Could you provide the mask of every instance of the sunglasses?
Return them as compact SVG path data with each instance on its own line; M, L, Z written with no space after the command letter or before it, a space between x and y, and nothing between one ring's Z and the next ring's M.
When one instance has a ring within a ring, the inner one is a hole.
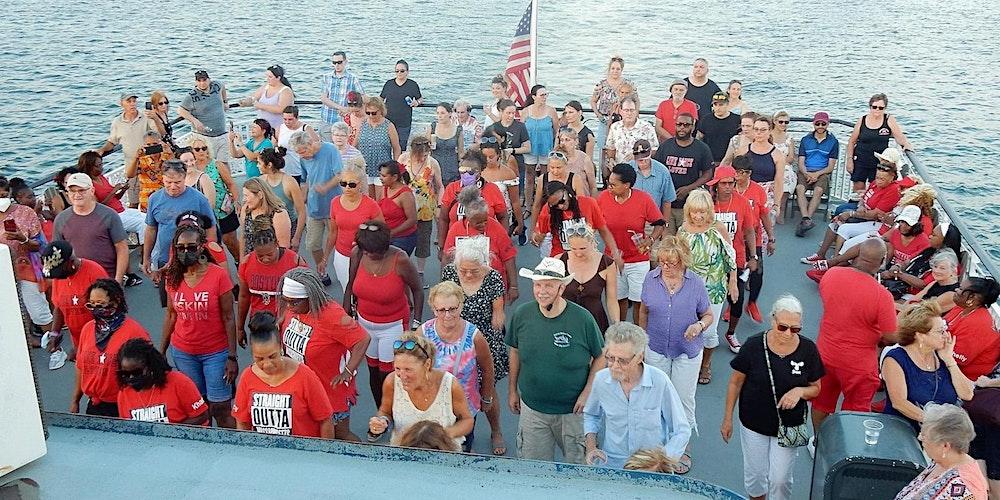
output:
M663 267L670 268L677 268L682 267L682 263L679 261L659 261L659 265Z
M779 124L789 124L790 122L790 120L777 120L776 122Z
M780 332L784 332L789 330L793 333L798 334L802 330L802 326L792 326L779 323L776 325L776 329Z
M567 156L563 153L558 151L553 151L549 153L548 157L551 158L555 158L559 159L563 161L568 161L568 160Z
M363 223L359 225L359 230L375 231L379 231L380 230L379 226L373 224L369 224Z
M201 250L201 245L196 243L190 244L178 244L174 246L176 252L185 252L183 251L192 252L196 252Z
M157 104L159 105L164 106L169 104L169 100L165 100L159 103Z
M694 124L690 122L676 122L675 125L677 127L693 127Z
M87 302L89 303L85 303L85 307L89 310L93 310L103 308L108 308L113 306L110 304L98 304Z
M738 169L735 171L739 174L750 174L752 173L752 169Z
M120 373L123 379L127 380L131 380L139 377L145 374L146 368L141 368L143 369L129 370L131 371L121 370Z
M634 150L633 152L633 156L637 159L643 159L649 156L650 156L650 150Z
M339 65L344 63L346 61L344 60L332 60L332 63L335 65Z
M431 358L428 352L420 345L413 340L396 340L393 344L393 350L399 350L412 351L415 349L419 349L424 355L427 360Z
M340 186L342 187L357 188L359 184L360 183L356 182L350 181L352 182L344 181L340 181Z
M571 236L579 236L590 237L592 234L591 230L585 225L578 225L566 228L564 232L567 238Z
M814 125L817 126L827 126L828 124L827 122L819 121L818 122L814 122Z
M434 312L443 316L451 314L455 314L461 309L458 307L451 307L449 308L442 308L434 309Z
M408 70L395 70L395 73L399 74L404 73L408 72L406 71Z
M493 136L488 136L486 137L482 137L480 140L481 143L492 144L497 144L500 142L499 139Z
M536 97L547 97L549 94L547 92L544 92L536 94Z
M633 355L627 358L623 357L617 357L607 354L604 355L604 356L609 366L612 365L617 364L621 366L624 366L631 362L637 355Z
M880 165L876 167L877 170L885 172L894 172L894 170L892 167L881 165Z
M366 111L365 114L369 116L376 116L378 113L378 111Z
M556 207L564 204L568 204L569 200L568 196L565 194L563 194L562 198L555 203L553 204L549 204L550 207Z
M208 151L208 147L206 146L204 147L191 147L192 151Z
M876 110L884 110L887 108L884 106L871 105L870 108Z

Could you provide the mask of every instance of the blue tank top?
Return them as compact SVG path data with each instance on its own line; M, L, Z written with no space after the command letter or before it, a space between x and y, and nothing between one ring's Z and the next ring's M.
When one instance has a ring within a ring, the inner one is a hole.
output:
M776 165L772 156L775 149L773 146L766 154L758 154L749 149L747 154L751 161L752 167L751 180L759 183L768 182L773 182L776 171Z
M528 133L529 139L531 143L531 155L538 156L547 156L552 150L554 143L554 138L553 125L551 117L547 115L542 118L534 118L528 115L524 123Z
M894 359L902 368L906 385L908 401L920 407L924 407L928 403L957 404L958 396L945 363L938 359L938 369L932 372L926 371L918 367L903 348L894 348L886 356ZM893 407L891 399L887 397L884 413L892 415L897 415L909 421L915 430L919 431L919 424L903 415Z

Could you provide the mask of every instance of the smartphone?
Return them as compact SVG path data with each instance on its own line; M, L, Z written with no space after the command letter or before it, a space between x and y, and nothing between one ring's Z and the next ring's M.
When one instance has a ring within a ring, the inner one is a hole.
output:
M145 109L148 110L152 110L153 108L152 102L150 101L146 101L145 104Z
M144 146L144 155L150 155L164 152L163 151L163 146L160 144L156 144L154 145Z
M7 219L5 220L4 221L4 230L8 232L16 232L18 231L18 227L16 223L13 219Z

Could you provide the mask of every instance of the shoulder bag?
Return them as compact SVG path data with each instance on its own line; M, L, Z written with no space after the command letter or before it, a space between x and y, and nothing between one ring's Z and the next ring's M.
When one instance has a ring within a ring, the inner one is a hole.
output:
M764 343L764 353L774 401L779 423L778 430L778 445L787 448L796 448L806 445L809 439L807 432L807 426L805 422L801 425L789 427L783 424L778 405L778 400L775 388L773 375L770 362L769 350L766 339L766 332L763 339Z

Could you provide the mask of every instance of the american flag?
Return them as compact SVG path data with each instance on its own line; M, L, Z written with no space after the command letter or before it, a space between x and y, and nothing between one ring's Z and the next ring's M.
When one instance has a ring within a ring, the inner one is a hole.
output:
M524 105L530 92L533 68L531 63L533 50L531 32L532 3L529 4L519 23L514 37L511 44L506 68L504 73L509 83L508 91L512 100L519 106Z

